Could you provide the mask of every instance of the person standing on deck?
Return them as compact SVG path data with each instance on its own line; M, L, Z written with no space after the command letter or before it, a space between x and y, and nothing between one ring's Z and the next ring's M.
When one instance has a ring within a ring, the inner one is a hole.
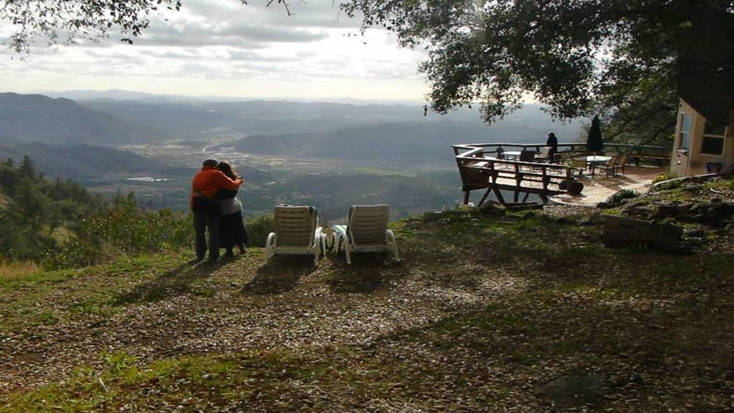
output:
M549 147L548 156L549 163L554 163L554 159L556 152L557 154L558 146L558 141L554 133L550 132L546 141L546 147Z
M243 182L242 178L231 179L218 169L216 160L210 159L204 161L201 170L193 177L190 204L193 214L193 221L195 233L195 249L197 261L202 261L205 257L207 248L206 233L208 231L209 239L208 245L210 262L216 262L219 257L220 203L214 198L220 190L237 191Z

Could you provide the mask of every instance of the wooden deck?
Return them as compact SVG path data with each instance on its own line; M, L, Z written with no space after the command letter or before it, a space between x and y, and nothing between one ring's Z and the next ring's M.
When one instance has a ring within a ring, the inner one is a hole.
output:
M632 190L640 193L644 193L648 191L654 178L658 175L666 172L663 168L648 166L637 166L627 164L623 175L609 176L598 174L593 177L585 174L579 181L584 184L584 191L579 195L575 196L565 193L552 196L550 200L552 202L571 205L586 206L596 206L597 203L605 201L610 196L618 191L623 189Z
M513 195L513 201L517 203L521 196L524 203L530 194L536 194L544 203L553 202L577 205L585 205L592 206L607 199L612 194L622 189L628 189L640 192L645 192L655 176L663 172L662 168L655 167L626 165L625 173L621 175L609 176L597 174L592 177L588 170L579 177L579 169L563 164L501 159L499 147L514 149L518 148L539 152L541 145L520 145L500 143L496 144L465 144L453 146L455 157L462 181L462 190L464 194L464 204L468 204L471 191L480 190L485 191L478 205L482 204L492 192L498 201L504 204L505 200L501 191L510 191ZM579 195L573 196L560 188L560 183L572 176L584 184L584 191ZM566 157L583 156L582 145L576 144L559 144L559 150ZM658 153L662 153L661 147L655 147Z

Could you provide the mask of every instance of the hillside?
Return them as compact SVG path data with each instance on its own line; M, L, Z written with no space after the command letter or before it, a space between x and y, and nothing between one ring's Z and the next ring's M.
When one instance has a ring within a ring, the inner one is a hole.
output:
M723 411L731 408L734 344L734 277L733 233L701 226L709 236L705 247L688 256L644 250L604 248L600 240L601 228L593 210L577 211L550 207L546 216L527 211L497 216L458 211L421 215L394 224L403 261L391 264L374 255L357 256L351 267L333 252L314 269L309 258L279 257L265 264L261 250L252 247L245 257L217 265L190 265L191 251L123 259L109 265L70 271L9 274L0 279L0 313L5 321L0 329L0 406L10 411L45 410L237 410L538 411L580 410L641 411L676 410ZM734 186L726 183L715 188L727 202L734 201ZM680 200L688 191L679 188L654 195Z
M328 158L380 162L426 162L439 161L445 166L453 163L451 145L466 141L476 141L478 136L486 135L485 126L441 120L426 122L405 122L353 127L324 132L290 134L286 135L256 135L239 140L234 143L235 150L241 152L310 159ZM507 136L506 140L517 140L518 136Z
M160 160L155 160L126 151L101 146L80 144L52 144L16 142L8 143L0 142L0 159L5 160L9 158L20 160L26 155L32 159L36 167L47 176L79 179L83 180L94 179L146 176L168 177L192 174L195 168L183 168L171 166Z
M154 141L162 139L166 136L158 130L145 126L138 121L124 121L113 116L82 106L71 100L62 98L54 99L39 95L24 95L12 93L0 93L0 144L14 141L27 142L40 142L49 144L70 143L81 144L114 145L136 142Z
M476 109L459 109L444 116L430 113L425 118L421 104L353 104L322 102L255 101L240 101L230 102L193 100L185 101L163 101L152 99L122 100L105 99L81 100L80 104L125 120L154 126L172 136L187 139L265 135L281 135L302 134L306 136L355 128L361 128L366 132L371 128L378 128L375 132L366 136L380 140L384 129L394 124L430 122L431 127L439 129L432 134L462 140L469 138L522 138L543 139L551 129L563 140L575 140L579 134L579 121L568 123L553 122L539 105L528 105L490 126L483 124ZM456 134L453 127L459 127L464 135ZM399 131L387 130L394 135Z

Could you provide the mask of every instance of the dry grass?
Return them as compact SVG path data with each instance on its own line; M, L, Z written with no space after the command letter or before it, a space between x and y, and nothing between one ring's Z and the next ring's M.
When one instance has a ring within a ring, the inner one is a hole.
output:
M487 411L547 411L596 409L600 411L722 411L734 408L730 395L734 393L734 304L733 254L729 251L686 256L643 251L605 249L599 240L600 228L592 224L583 226L531 214L497 218L465 213L444 213L429 222L413 219L394 224L403 263L386 266L379 257L359 256L351 266L332 253L315 268L309 259L276 259L266 264L256 248L243 257L217 266L187 264L190 254L144 257L78 271L43 273L0 285L0 410L17 411Z
M19 280L39 271L40 269L37 264L30 262L4 262L0 261L0 279L5 280Z

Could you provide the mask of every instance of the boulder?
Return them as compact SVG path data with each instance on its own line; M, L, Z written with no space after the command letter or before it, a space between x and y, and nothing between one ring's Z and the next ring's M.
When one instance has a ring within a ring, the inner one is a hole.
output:
M651 218L656 219L662 219L676 216L678 213L678 208L673 205L669 205L663 204L661 205L657 205L651 215Z
M652 215L654 211L652 208L639 206L629 207L624 209L624 211L628 216L633 217L644 217L646 218Z
M504 216L506 212L506 208L500 204L492 202L487 202L482 204L479 208L479 213L486 215L497 216Z

